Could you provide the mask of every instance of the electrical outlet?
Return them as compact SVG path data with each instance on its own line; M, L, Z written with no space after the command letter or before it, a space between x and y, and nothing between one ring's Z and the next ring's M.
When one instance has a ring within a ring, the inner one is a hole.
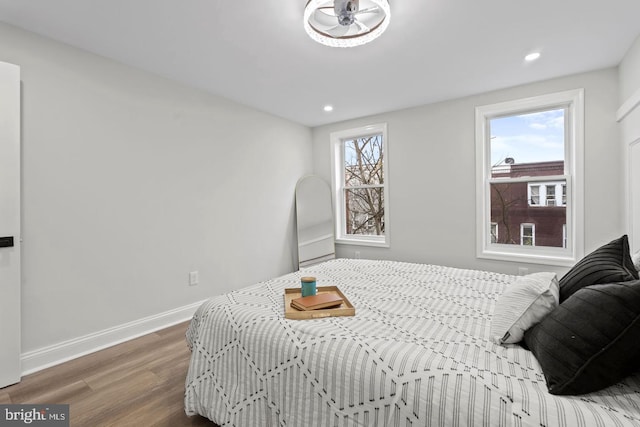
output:
M193 271L189 273L189 284L190 286L194 286L198 284L199 282L199 275L198 271Z
M360 251L355 251L354 253L354 257L355 259L359 259L361 258L361 254Z

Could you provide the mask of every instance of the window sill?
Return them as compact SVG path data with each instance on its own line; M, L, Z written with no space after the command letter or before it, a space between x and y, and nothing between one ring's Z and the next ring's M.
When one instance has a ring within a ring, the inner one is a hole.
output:
M508 251L492 250L485 250L478 254L476 258L522 263L548 265L566 267L572 267L576 262L576 258L568 254L564 255L545 253L532 254L530 253L520 253Z
M345 245L365 246L374 247L384 247L386 248L390 247L389 242L382 240L360 239L350 238L336 238L335 242L336 244Z

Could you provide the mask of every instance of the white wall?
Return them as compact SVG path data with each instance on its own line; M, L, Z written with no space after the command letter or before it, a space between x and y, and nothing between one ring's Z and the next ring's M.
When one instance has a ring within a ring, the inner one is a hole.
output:
M619 66L619 91L621 105L640 89L640 36L638 36L625 55Z
M23 248L23 353L174 309L264 279L293 270L296 251L294 225L294 188L298 178L312 171L310 130L306 127L171 82L167 80L0 23L0 60L20 65L22 72ZM188 272L199 270L200 286L188 287Z
M619 236L623 231L623 215L619 208L622 202L620 164L622 160L615 114L617 107L617 70L612 68L483 94L324 126L313 129L314 171L330 182L330 151L329 136L331 132L382 122L388 123L388 143L390 213L389 211L391 248L375 248L338 245L337 256L354 257L354 250L359 250L362 257L404 260L441 264L458 267L483 269L517 274L517 266L511 263L476 259L475 254L475 160L474 111L477 106L579 88L585 88L586 139L585 144L585 243L587 252ZM567 269L530 264L530 271L545 270L563 272Z
M627 219L627 227L631 235L632 250L640 250L640 135L640 35L627 52L619 67L619 103L618 118L620 122L622 149L625 154L625 160L624 164L626 171L623 186L625 190L625 210L628 214ZM634 183L631 188L630 183Z

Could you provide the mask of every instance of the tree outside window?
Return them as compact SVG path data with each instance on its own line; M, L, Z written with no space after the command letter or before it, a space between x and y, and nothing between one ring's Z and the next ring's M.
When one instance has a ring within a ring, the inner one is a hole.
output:
M388 166L386 124L377 124L331 133L333 165L333 189L336 224L336 243L378 246L389 246L388 195Z
M383 163L384 159L383 146L383 138L381 134L369 136L344 141L344 192L346 223L346 234L383 235L385 230L384 215L384 172Z

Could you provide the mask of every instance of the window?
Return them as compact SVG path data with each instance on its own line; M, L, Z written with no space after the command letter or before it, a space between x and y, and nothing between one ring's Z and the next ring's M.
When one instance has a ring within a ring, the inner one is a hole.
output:
M535 224L524 224L524 223L520 225L520 230L521 239L520 244L524 246L535 246Z
M388 199L388 160L386 123L331 133L333 168L333 191L336 222L336 243L342 243L381 246L389 246Z
M535 206L540 205L540 186L538 185L529 185L529 194L530 192L529 199L529 203L531 206Z
M529 206L566 206L566 184L563 182L555 182L551 183L544 183L528 184L528 194Z
M570 266L583 255L583 126L584 118L583 93L583 89L484 106L476 107L477 235L477 256L481 258Z
M546 206L556 206L555 186L551 187L547 186L545 187L546 193Z

